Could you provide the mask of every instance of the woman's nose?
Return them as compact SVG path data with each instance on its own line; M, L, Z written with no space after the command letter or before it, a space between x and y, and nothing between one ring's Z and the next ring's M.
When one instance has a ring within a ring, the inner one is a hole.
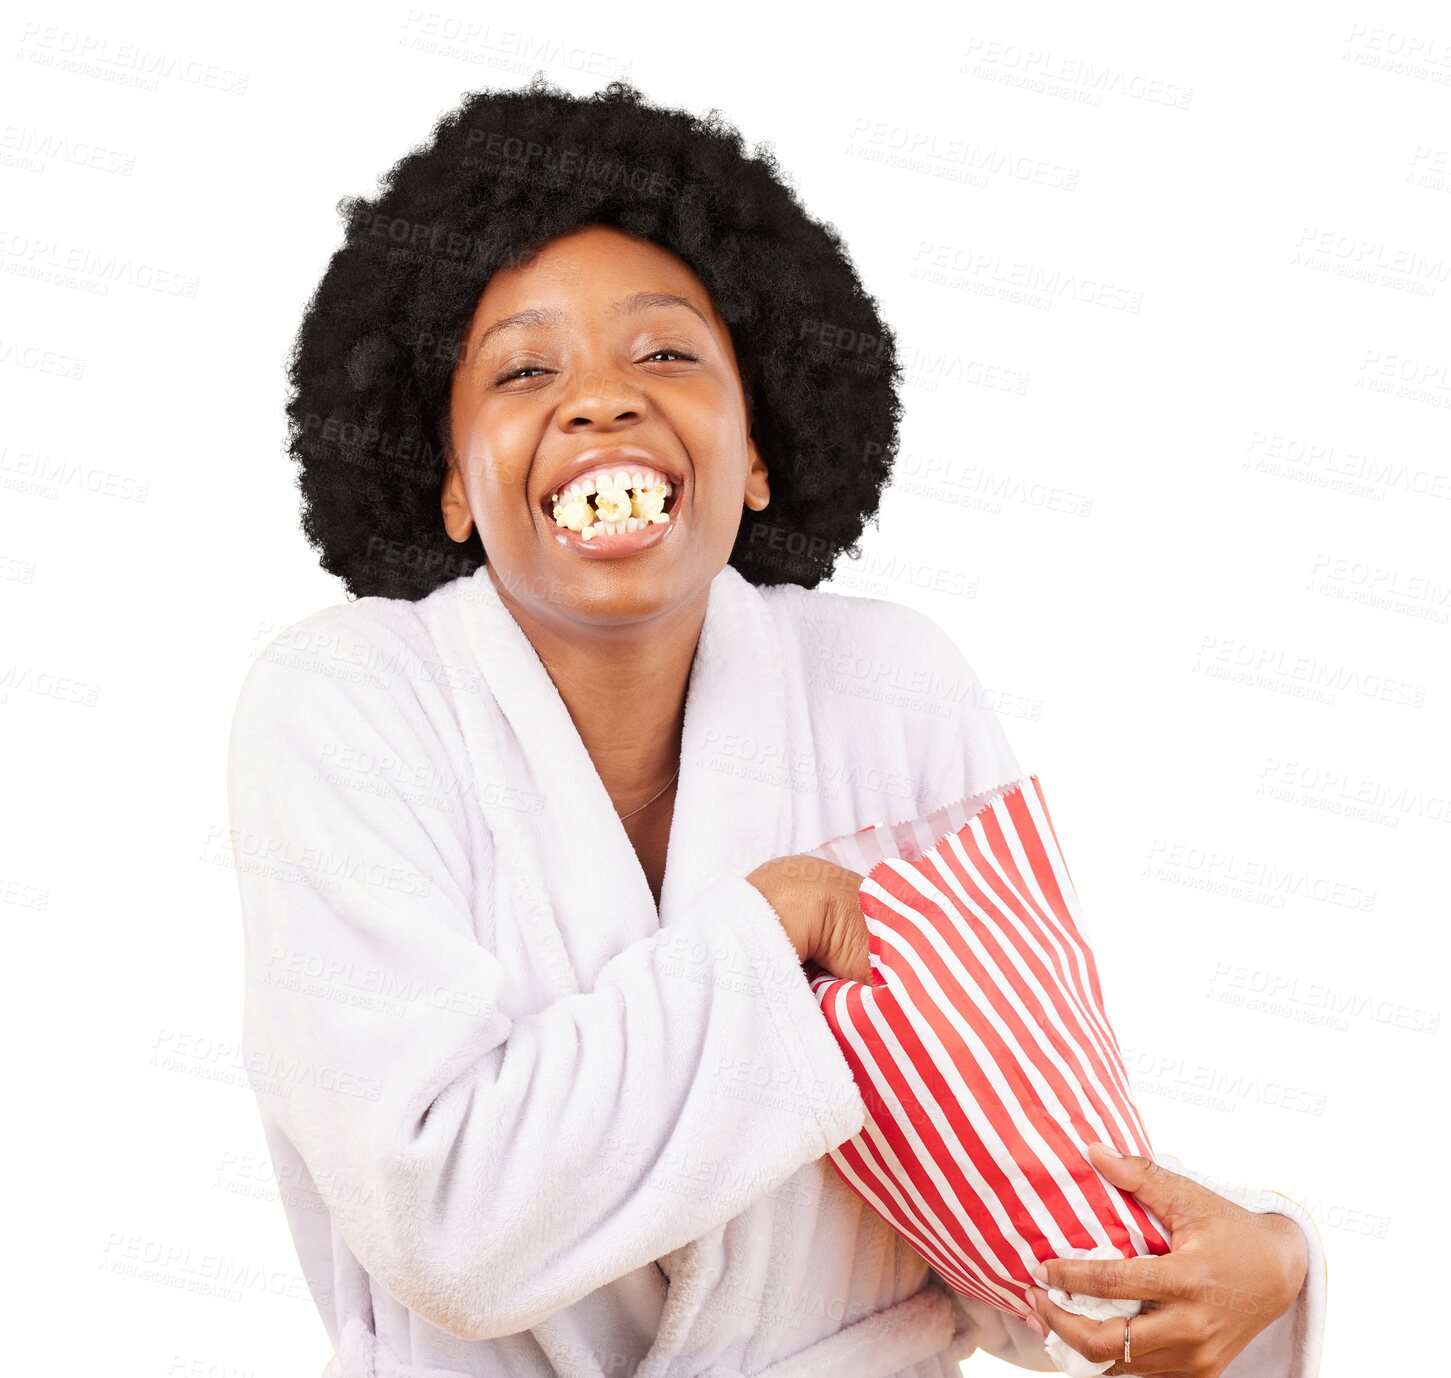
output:
M590 425L608 425L640 420L646 413L647 407L641 391L612 370L592 369L578 375L573 386L561 400L558 415L562 427L571 431Z

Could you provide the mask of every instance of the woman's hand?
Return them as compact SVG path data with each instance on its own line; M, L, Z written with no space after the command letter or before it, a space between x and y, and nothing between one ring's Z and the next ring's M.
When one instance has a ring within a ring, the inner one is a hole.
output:
M857 901L862 875L809 854L797 854L773 859L757 867L745 878L765 896L795 947L800 961L812 960L832 975L869 983L870 975L868 935L864 916Z
M1028 1295L1037 1315L1071 1347L1092 1361L1117 1360L1107 1375L1169 1374L1172 1378L1217 1378L1258 1333L1294 1304L1309 1263L1304 1237L1295 1221L1279 1214L1250 1212L1184 1176L1139 1157L1116 1158L1096 1147L1089 1151L1094 1166L1111 1182L1134 1194L1170 1230L1170 1254L1117 1261L1057 1259L1041 1265L1048 1285L1088 1296L1141 1299L1147 1303L1131 1323L1131 1363L1122 1363L1124 1320L1091 1321L1059 1308L1038 1288Z

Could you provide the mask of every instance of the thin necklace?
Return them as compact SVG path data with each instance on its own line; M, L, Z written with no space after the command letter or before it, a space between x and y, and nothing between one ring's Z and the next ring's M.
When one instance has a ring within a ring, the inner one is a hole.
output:
M679 773L679 766L677 766L677 770L666 784L657 794L636 809L620 816L622 822L642 810L661 796L674 782Z

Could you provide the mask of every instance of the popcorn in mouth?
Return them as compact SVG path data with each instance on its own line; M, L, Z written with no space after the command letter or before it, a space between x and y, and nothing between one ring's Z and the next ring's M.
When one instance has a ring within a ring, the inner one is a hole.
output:
M666 475L645 466L639 469L597 470L578 476L551 496L552 514L558 526L580 533L585 540L636 531L652 525L669 523L670 518L665 509L675 492Z

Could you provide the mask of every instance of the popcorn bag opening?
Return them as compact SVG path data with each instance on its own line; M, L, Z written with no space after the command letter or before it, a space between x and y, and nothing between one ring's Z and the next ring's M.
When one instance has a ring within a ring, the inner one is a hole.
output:
M864 1129L828 1155L846 1183L908 1240L951 1288L1023 1318L1034 1263L1057 1257L1130 1257L1168 1253L1169 1233L1152 1212L1104 1178L1087 1158L1087 1145L1099 1140L1125 1153L1153 1157L1104 1003L1086 926L1036 775L897 824L880 824L831 840L812 854L865 874L858 894L869 932L872 985L835 977L810 963L811 987L855 1077L868 1110ZM1111 1365L1090 1364L1051 1334L1046 1347L1064 1372L1099 1373ZM1140 1302L1069 1298L1052 1293L1066 1309L1098 1315L1106 1304L1133 1316Z

